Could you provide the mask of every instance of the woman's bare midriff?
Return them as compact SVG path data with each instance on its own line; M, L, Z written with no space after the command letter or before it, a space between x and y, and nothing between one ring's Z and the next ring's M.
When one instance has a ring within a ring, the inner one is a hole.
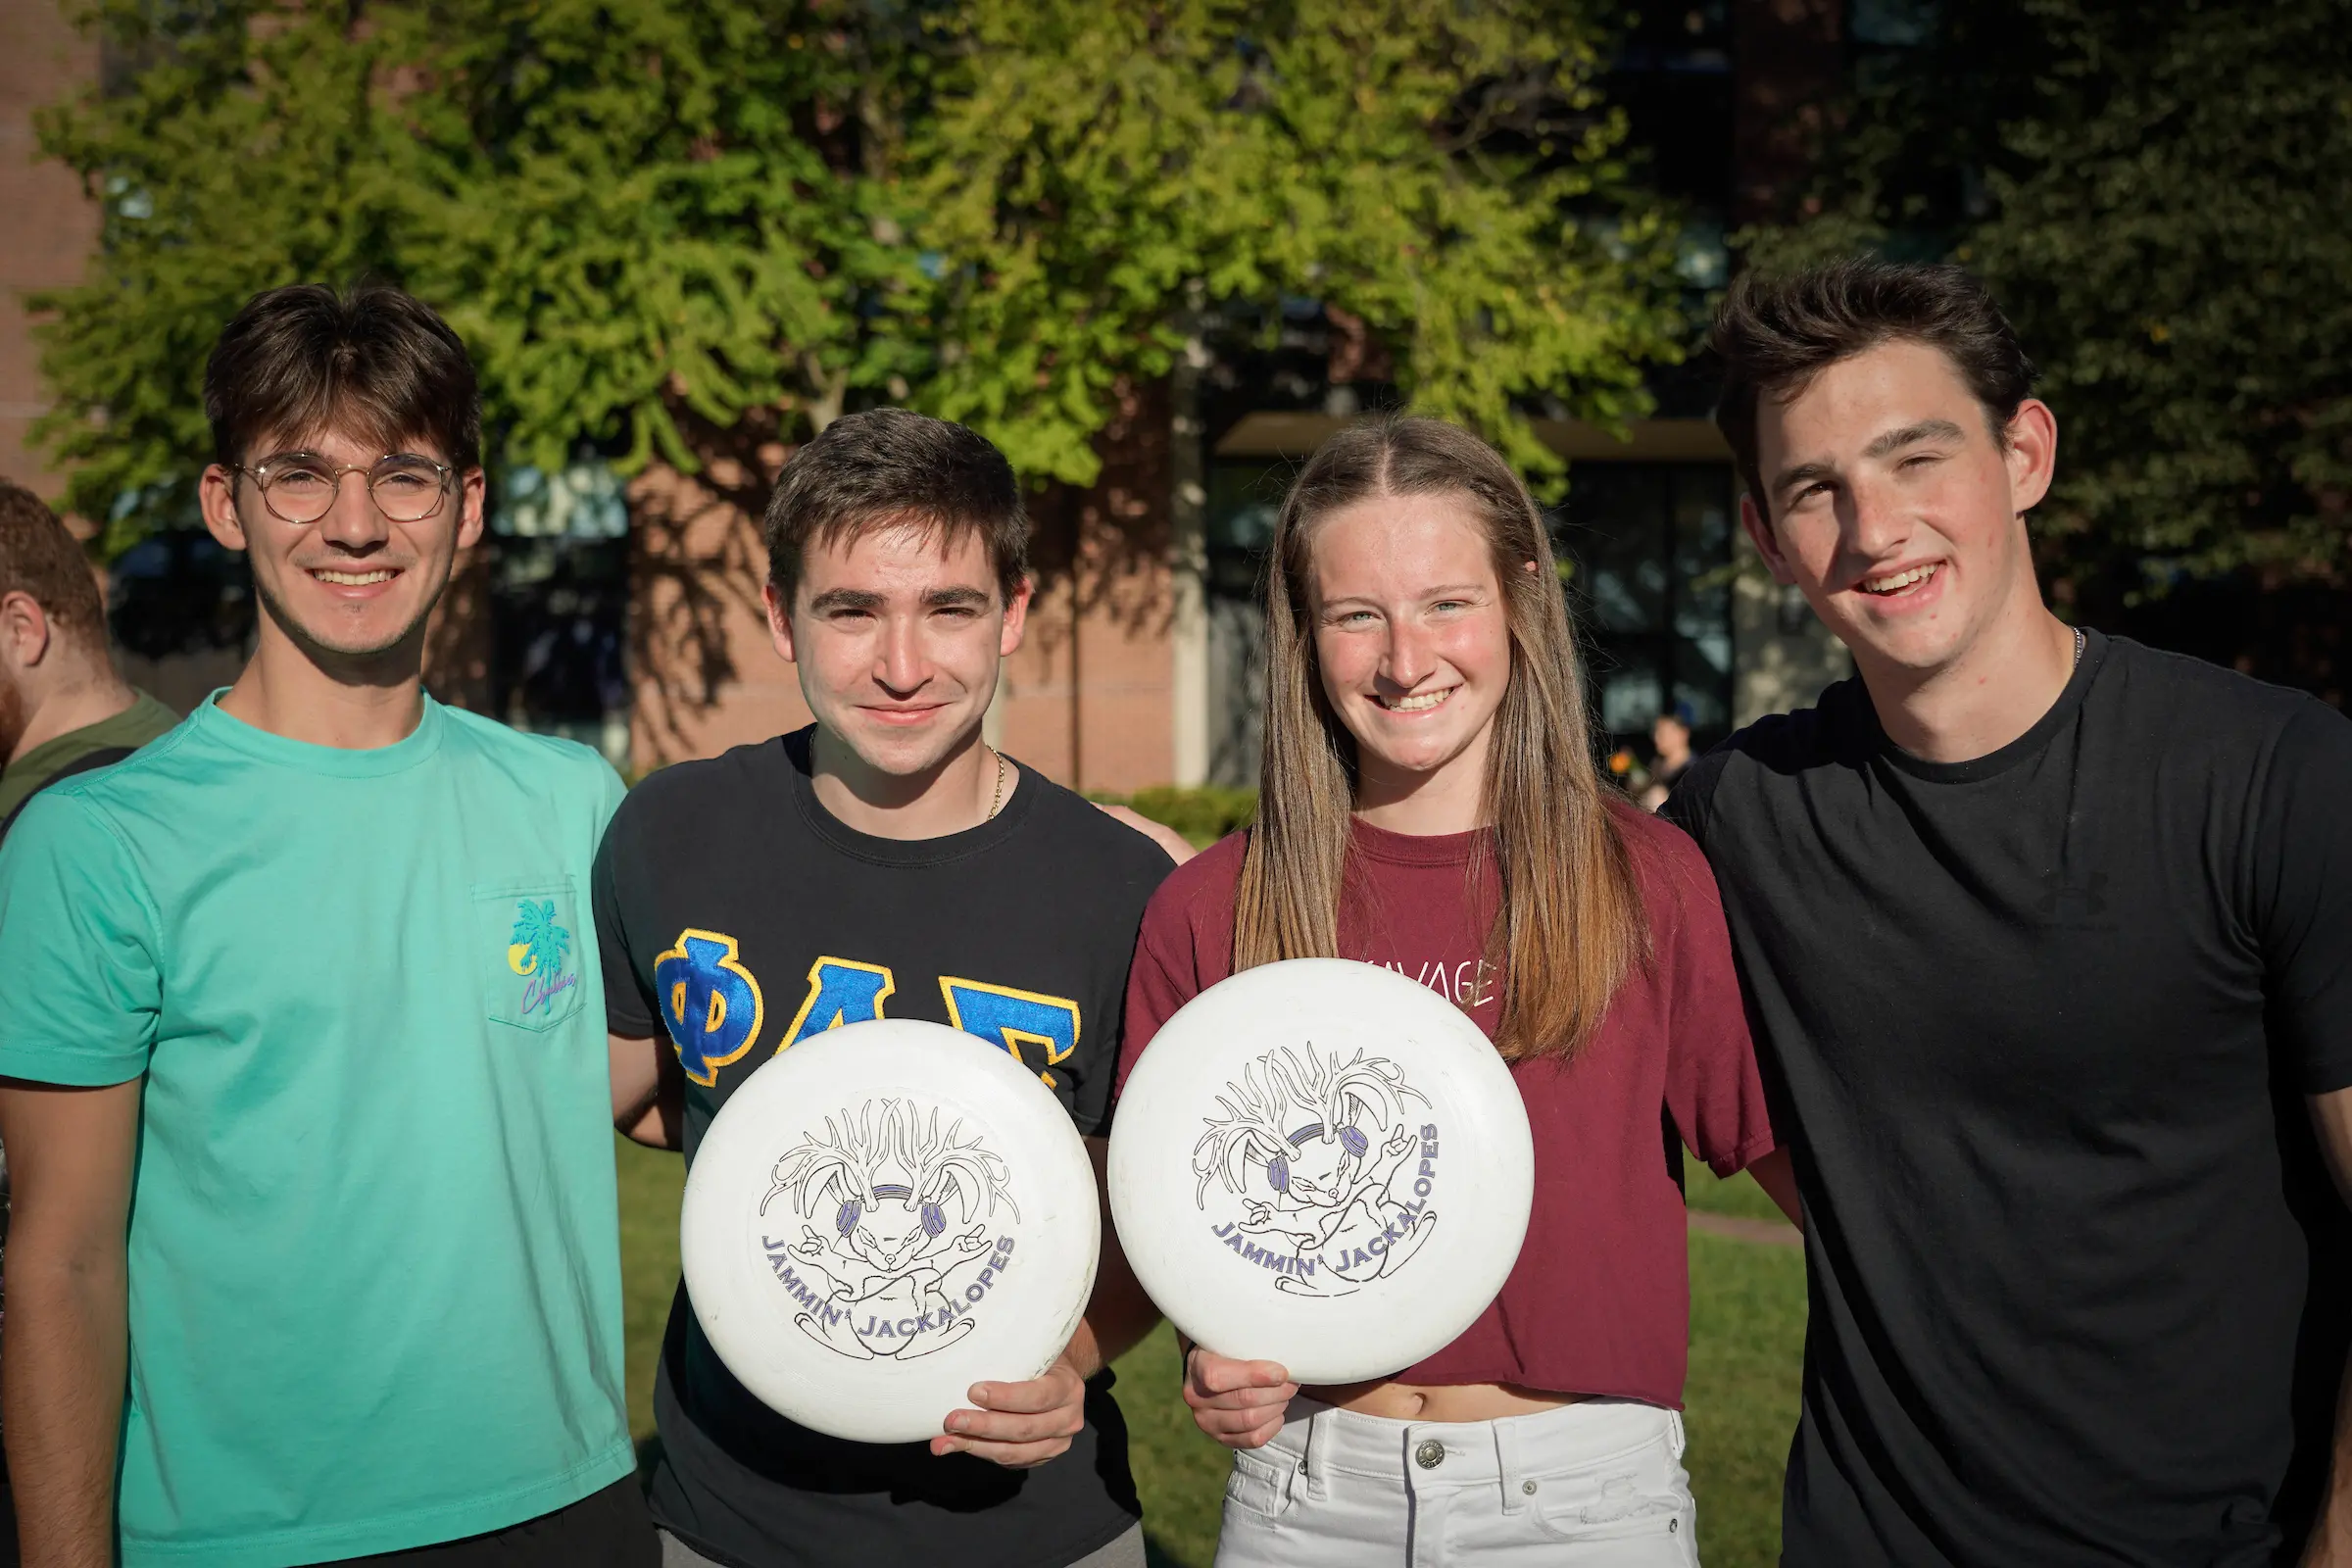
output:
M1535 1414L1583 1400L1586 1396L1545 1392L1502 1384L1426 1386L1381 1381L1341 1387L1301 1389L1303 1396L1359 1413L1395 1420L1442 1423L1466 1423Z

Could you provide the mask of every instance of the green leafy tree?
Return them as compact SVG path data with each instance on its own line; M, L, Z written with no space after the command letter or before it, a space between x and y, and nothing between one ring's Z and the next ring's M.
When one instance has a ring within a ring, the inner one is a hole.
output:
M1867 59L1811 198L1821 215L1751 237L1765 266L1862 244L1959 259L1983 274L2017 324L2061 421L2060 481L2038 515L2043 563L2067 592L2133 603L2177 580L2252 567L2269 577L2342 581L2352 570L2352 3L2235 7L2182 0L2125 6L2070 0L2001 0L1944 8L1915 45Z
M495 0L435 0L411 12L406 57L425 62L431 83L399 103L422 150L422 186L408 271L491 366L497 396L489 411L518 454L550 466L578 438L622 439L621 466L632 470L654 456L698 470L713 453L829 423L853 394L919 370L928 355L880 305L922 279L885 177L913 33L877 12L853 28L819 5L545 0L523 10Z
M48 294L43 366L57 400L40 432L70 470L73 508L108 520L110 548L185 515L206 444L197 389L218 327L251 292L297 278L390 277L441 308L475 352L498 458L553 466L589 442L629 469L660 460L755 504L784 451L844 410L888 399L973 422L1032 479L1089 484L1118 390L1163 374L1212 305L1311 296L1361 318L1419 406L1486 429L1534 473L1558 469L1525 418L1531 407L1615 419L1642 410L1641 363L1672 355L1679 332L1662 220L1638 198L1615 152L1621 128L1593 95L1602 31L1576 6L1426 7L1411 0L1079 4L1077 0L971 0L929 7L818 0L369 0L294 10L239 0L183 9L103 0L92 21L144 69L44 115L42 142L106 201L103 247L84 285Z
M1276 319L1283 296L1312 297L1348 313L1391 352L1416 408L1481 428L1534 474L1560 471L1525 416L1538 400L1610 422L1642 410L1641 365L1674 356L1680 338L1663 214L1642 200L1618 156L1623 122L1602 108L1592 85L1607 39L1594 9L1505 0L1476 7L1432 7L1413 0L1295 0L1276 6L1197 0L1144 7L1086 0L973 0L945 24L958 68L915 142L926 239L944 254L941 363L926 396L940 413L985 429L1025 468L1082 484L1095 475L1090 438L1120 376L1157 376L1185 346L1201 302L1242 302Z
M225 318L255 290L291 279L353 276L391 270L406 206L370 87L381 62L376 41L350 35L340 17L321 12L273 14L263 26L256 6L195 11L166 34L134 0L115 0L91 20L139 70L130 90L109 96L95 91L39 119L43 150L74 168L103 204L102 250L82 286L32 298L32 308L57 315L43 330L42 368L56 398L34 432L69 468L72 509L109 525L101 545L119 550L159 521L192 519L193 480L210 452L200 394L203 361Z
M553 467L581 441L615 449L628 469L657 455L683 467L826 421L858 385L879 385L922 357L868 327L871 295L916 273L870 166L878 98L898 40L888 27L847 33L805 5L543 0L526 8L470 0L282 12L245 2L205 11L192 28L128 0L97 18L125 52L154 59L121 94L89 94L44 118L43 144L108 197L103 252L87 284L35 301L56 314L42 361L60 404L41 431L74 467L70 501L85 514L115 517L114 545L181 511L205 444L198 389L204 356L222 321L254 291L296 278L389 277L436 304L466 338L482 374L487 418L511 457Z

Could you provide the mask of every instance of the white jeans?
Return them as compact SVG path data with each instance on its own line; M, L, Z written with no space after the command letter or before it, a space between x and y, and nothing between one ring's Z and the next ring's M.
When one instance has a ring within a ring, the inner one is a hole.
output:
M1260 1449L1236 1451L1225 1496L1216 1568L1696 1568L1694 1506L1681 1458L1686 1442L1679 1413L1628 1400L1593 1399L1532 1415L1475 1423L1404 1422L1345 1411L1299 1397L1278 1436Z

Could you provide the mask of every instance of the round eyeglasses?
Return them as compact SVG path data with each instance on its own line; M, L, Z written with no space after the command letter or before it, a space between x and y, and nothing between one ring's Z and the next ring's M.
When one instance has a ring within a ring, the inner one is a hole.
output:
M368 466L332 464L315 454L296 453L279 456L254 466L228 466L232 471L253 477L268 510L282 520L299 525L317 522L332 508L345 474L362 472L372 503L390 521L413 522L430 517L440 509L454 468L415 454L388 455Z

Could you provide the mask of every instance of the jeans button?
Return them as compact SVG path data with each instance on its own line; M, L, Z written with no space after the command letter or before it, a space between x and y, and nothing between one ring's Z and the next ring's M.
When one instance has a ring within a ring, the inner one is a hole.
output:
M1521 1489L1524 1494L1532 1496L1538 1493L1539 1487L1538 1483L1533 1480L1524 1481Z
M1445 1446L1437 1440L1424 1440L1414 1451L1414 1460L1419 1467L1426 1470L1438 1467L1443 1461L1446 1455Z

